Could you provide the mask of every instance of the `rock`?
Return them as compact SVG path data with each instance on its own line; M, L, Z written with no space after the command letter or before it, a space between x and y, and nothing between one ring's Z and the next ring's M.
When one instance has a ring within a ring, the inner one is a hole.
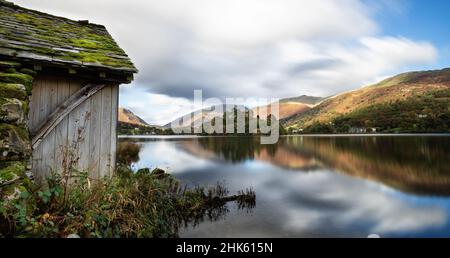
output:
M0 153L2 153L2 156L0 156L0 161L15 160L21 159L25 159L30 156L31 152L31 146L29 138L28 133L25 127L21 127L2 123L0 126Z
M160 176L165 174L165 171L161 169L157 168L156 168L150 173L153 175L155 175Z
M164 170L157 168L155 168L151 173L151 175L159 179L163 179L167 177L168 175Z
M17 99L13 98L14 99L4 99L6 100L0 102L0 123L7 123L17 125L24 125L25 123L25 116L26 116L23 102Z
M34 176L32 172L31 171L27 171L25 174L28 179L33 180L34 180ZM26 168L31 170L31 168L27 168L29 167Z
M148 174L150 174L150 172L149 168L144 168L137 170L136 174L138 175L143 174L143 175Z
M164 177L166 174L164 170L157 168L156 168L151 171L150 170L149 168L141 168L143 169L139 169L136 173L138 175L147 175L149 174L158 178Z
M0 81L10 84L20 84L24 86L30 94L31 91L32 83L33 82L33 78L31 75L19 73L10 73L0 72Z
M81 237L77 234L70 234L66 237L69 238L79 238Z
M8 83L0 82L0 97L7 98L15 98L21 100L26 100L27 98L27 91L26 87L22 84L18 83Z

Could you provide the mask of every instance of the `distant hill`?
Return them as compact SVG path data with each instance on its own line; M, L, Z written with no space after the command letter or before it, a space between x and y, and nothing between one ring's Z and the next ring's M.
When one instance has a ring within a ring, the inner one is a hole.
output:
M299 114L308 110L321 101L324 98L303 95L302 96L296 97L291 98L281 99L279 103L279 119L285 119L297 114ZM196 111L195 111L176 119L170 123L164 125L164 128L170 128L172 122L179 122L180 127L188 127L193 126L196 121L194 120L189 123L187 118L192 117ZM223 113L216 111L217 107L203 108L203 121L209 121L216 117L223 118ZM265 108L268 112L267 116L271 114L270 110L270 106L263 106L257 107L250 109L242 105L237 105L237 108L240 110L250 111L253 117L256 117L258 113L258 108ZM225 110L225 105L223 105L222 110Z
M284 121L285 125L293 128L304 129L313 132L346 132L355 127L387 132L413 132L448 131L450 118L450 68L441 70L404 73L384 80L379 83L337 95L326 99L307 111L296 114Z
M118 117L118 121L122 123L130 124L140 126L150 126L148 123L138 116L134 114L131 110L124 108L120 107L119 110Z
M196 121L194 118L195 118L194 113L201 111L199 110L192 112L176 119L169 123L163 126L163 128L171 128L172 123L173 123L180 126L177 127L193 127L193 125L200 119L199 117ZM220 109L220 105L218 106L213 106L202 109L202 118L204 122L212 120L214 118L222 118L223 116L223 112L227 111L228 112L230 110L226 110L226 104L222 105L222 112L220 112L216 109ZM244 106L239 105L235 106L240 110L243 110L248 111L249 109ZM189 121L188 117L191 117L191 121Z
M278 120L284 120L288 119L293 116L301 114L311 109L315 105L320 102L324 98L303 95L302 96L282 99L279 102L279 115ZM268 114L266 115L272 114L271 111L270 105L266 106L256 107L252 109L254 116L258 115L257 108L263 108L263 110L267 110Z

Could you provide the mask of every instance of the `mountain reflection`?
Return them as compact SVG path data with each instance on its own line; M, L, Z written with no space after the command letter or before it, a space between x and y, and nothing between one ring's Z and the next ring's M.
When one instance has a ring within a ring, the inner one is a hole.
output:
M355 177L376 181L405 192L430 195L450 195L450 167L449 158L450 142L448 137L427 136L421 137L397 136L333 137L297 137L284 137L275 145L260 145L258 137L212 137L182 142L180 148L187 152L203 158L226 162L238 163L250 160L258 160L268 162L279 167L295 171L312 171L322 168L330 168L336 171Z

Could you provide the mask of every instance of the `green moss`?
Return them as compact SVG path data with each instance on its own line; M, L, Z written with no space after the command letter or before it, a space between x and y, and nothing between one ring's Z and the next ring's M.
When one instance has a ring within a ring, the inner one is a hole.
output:
M0 97L9 98L15 98L20 100L24 100L28 97L27 96L26 89L25 91L23 85L19 84L7 83L1 83L0 81Z
M35 25L50 25L54 22L52 20L36 15L34 15L26 13L15 13L14 16L16 19L17 20L23 23Z
M35 20L34 17L28 14L22 13L15 13L14 16L17 20L23 22L27 23L32 21Z
M22 72L20 73L27 74L34 77L35 76L38 74L33 70L27 68L23 68L19 71Z
M72 39L71 42L73 45L73 46L85 48L94 49L98 49L100 47L98 43L94 41L86 39Z
M0 181L9 181L17 177L23 177L24 173L26 169L25 165L21 162L17 161L18 162L13 162L6 167L2 169L0 169Z
M27 101L22 101L23 113L24 111L25 116L27 116L29 112L29 102Z
M0 61L0 68L16 68L21 66L21 64L17 62L7 61Z
M28 132L26 128L22 126L16 126L8 124L3 123L1 124L0 125L0 135L2 138L6 138L5 135L10 133L15 134L23 141L29 141L29 136Z
M84 63L98 63L106 66L117 67L130 67L130 65L132 65L130 61L125 60L121 60L117 59L107 56L104 54L96 52L92 52L82 51L84 52L76 53L70 53L67 55L57 57L66 60L77 60Z
M13 68L7 68L2 70L4 71L2 72L11 73L17 73L17 71Z
M0 82L11 83L15 83L24 85L26 88L28 93L31 93L32 84L33 80L33 77L27 74L15 73L8 73L0 72Z

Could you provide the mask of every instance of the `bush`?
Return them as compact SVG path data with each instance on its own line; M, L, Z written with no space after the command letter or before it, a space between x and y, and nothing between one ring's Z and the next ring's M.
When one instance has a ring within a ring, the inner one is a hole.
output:
M180 226L201 221L206 216L210 219L218 219L227 212L223 202L218 205L211 205L214 200L223 198L227 191L220 185L210 189L200 188L189 189L180 185L179 181L160 169L150 170L142 170L134 173L126 166L119 166L116 177L110 178L105 178L97 182L93 181L84 173L74 176L69 186L61 176L54 174L47 178L46 187L38 187L31 184L21 193L20 198L0 206L0 236L9 237L66 237L71 234L75 234L81 237L176 237Z

